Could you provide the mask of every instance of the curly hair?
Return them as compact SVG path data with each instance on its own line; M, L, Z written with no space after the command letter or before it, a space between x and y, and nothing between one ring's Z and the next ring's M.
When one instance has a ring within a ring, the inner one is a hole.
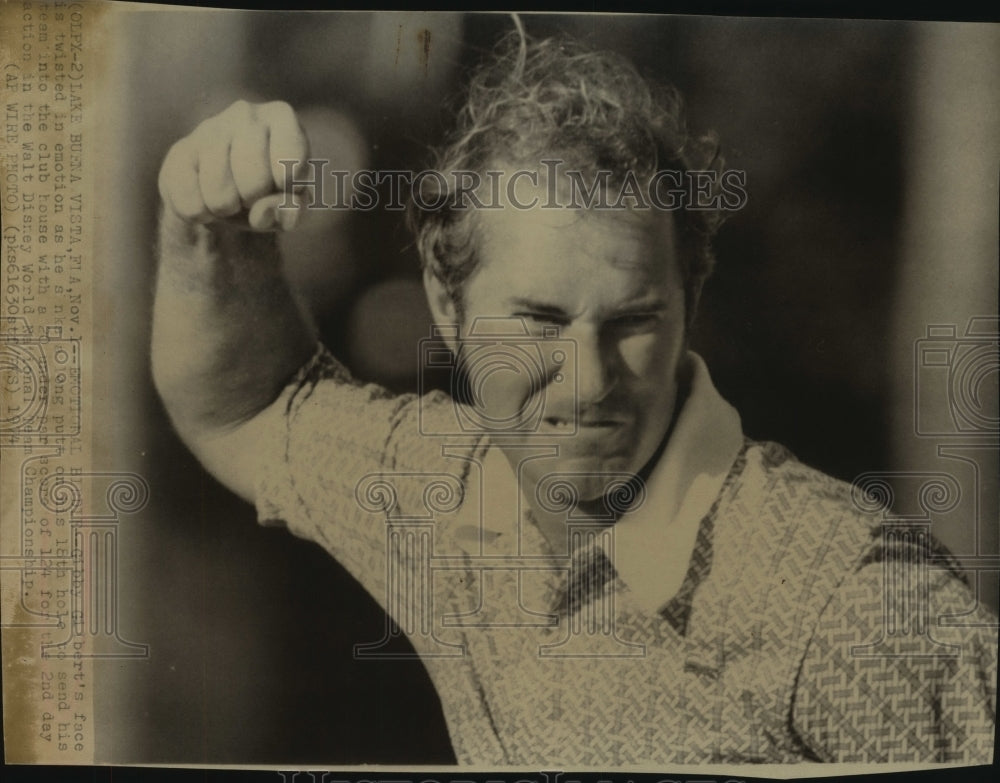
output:
M682 96L674 87L647 81L627 59L615 53L589 50L575 40L560 38L532 41L519 30L502 38L492 56L473 74L454 130L438 151L433 169L438 172L483 171L499 162L522 163L556 155L583 172L610 171L616 185L629 173L646 181L659 170L722 172L723 163L714 134L695 137L687 133ZM408 218L422 262L442 282L461 314L461 288L477 266L475 210L455 206L454 193L444 191L434 203L450 205L439 209L410 208ZM715 264L711 241L725 215L720 209L684 210L679 211L676 225L685 291L687 324L691 324L702 285ZM450 183L444 176L435 178L446 190Z

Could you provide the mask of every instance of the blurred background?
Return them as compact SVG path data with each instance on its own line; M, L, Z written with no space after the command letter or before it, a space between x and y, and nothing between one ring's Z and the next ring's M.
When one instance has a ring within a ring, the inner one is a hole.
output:
M148 352L159 165L170 144L236 99L287 101L301 111L316 157L330 158L338 169L421 169L452 119L455 94L473 66L513 24L506 15L387 13L245 13L147 10L117 16L104 145L110 181L101 212L111 341L103 358L119 426L109 433L119 469L141 473L152 485L151 503L120 532L121 633L151 647L147 661L100 662L102 760L122 763L433 764L453 761L437 698L419 662L352 660L353 644L381 639L385 620L377 605L317 546L256 525L254 512L210 479L175 437L150 382ZM934 532L961 556L997 553L996 449L945 446L977 441L949 411L956 398L948 367L921 365L918 350L930 324L955 327L934 337L952 364L970 349L988 348L968 404L996 423L997 162L1000 157L1000 29L960 24L862 21L526 15L527 32L538 37L563 32L629 55L643 72L675 83L689 99L691 127L719 132L730 167L747 171L748 204L721 230L717 272L707 286L693 340L723 393L741 412L748 436L784 442L804 461L848 481L867 470L952 472L964 487L959 509L934 520ZM290 274L320 323L325 340L358 376L400 391L416 389L417 342L429 329L415 252L399 212L312 212L302 230L284 239ZM924 402L944 418L918 438L913 401L918 385ZM996 608L996 575L970 573L984 601ZM984 332L963 338L969 317L993 315Z

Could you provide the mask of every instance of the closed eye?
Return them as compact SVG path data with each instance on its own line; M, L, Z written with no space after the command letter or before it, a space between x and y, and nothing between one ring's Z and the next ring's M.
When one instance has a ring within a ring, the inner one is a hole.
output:
M556 312L542 311L522 311L512 314L516 317L522 318L530 324L532 323L544 325L566 326L569 322L569 318Z
M654 328L659 325L663 317L662 311L652 311L648 312L638 312L622 314L611 319L607 324L613 329L623 331L641 331Z

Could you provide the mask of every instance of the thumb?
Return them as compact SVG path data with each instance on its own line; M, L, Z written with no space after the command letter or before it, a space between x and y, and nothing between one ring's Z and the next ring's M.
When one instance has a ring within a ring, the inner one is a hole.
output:
M251 229L262 232L283 230L290 231L298 224L302 204L296 199L293 204L287 204L286 193L277 193L269 195L258 200L251 206L248 216L248 222Z

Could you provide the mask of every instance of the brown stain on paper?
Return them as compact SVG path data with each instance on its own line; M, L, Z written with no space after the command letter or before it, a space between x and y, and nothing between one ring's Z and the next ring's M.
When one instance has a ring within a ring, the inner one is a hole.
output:
M428 28L423 28L417 32L417 41L420 48L418 56L426 78L428 70L430 53L431 39L431 32Z
M19 197L8 185L8 176L17 176L7 161L13 150L20 152L22 142L70 144L69 133L82 133L85 159L78 191L82 199L86 232L77 252L85 259L81 294L98 315L112 312L114 301L97 302L90 277L95 271L97 222L93 220L99 176L110 177L109 171L101 172L97 157L102 128L102 107L100 86L106 83L116 42L111 34L113 15L124 12L124 6L99 0L58 8L31 0L26 3L0 3L0 105L39 103L39 90L22 91L23 83L40 84L39 53L52 52L54 38L42 39L41 21L46 23L50 37L58 31L75 34L69 23L79 24L78 55L82 121L79 128L67 121L63 128L19 127L17 135L0 135L0 221L5 229L20 226ZM5 592L2 609L3 719L5 761L9 763L94 763L96 736L89 731L84 752L60 752L52 731L42 732L42 715L55 712L41 696L41 672L72 673L72 661L41 658L42 631L52 631L51 627L40 626L38 616L26 610L20 594ZM22 521L20 471L25 452L15 448L5 450L0 469L0 532L5 542L19 540ZM88 353L99 353L103 334L110 328L110 317L102 323L81 322L80 337ZM86 425L80 436L87 465L108 464L106 454L99 454L91 440L97 424L90 418L85 418ZM91 663L84 663L89 697L73 707L86 713L88 726L96 724L92 698L95 685ZM18 251L18 263L35 264L46 247L36 240L27 251ZM41 310L25 315L35 330L47 325ZM93 395L79 400L84 417L90 416ZM89 384L94 374L91 365L85 364L79 369ZM66 50L72 57L75 40L66 38ZM36 305L50 305L42 295ZM71 463L68 455L53 457ZM22 48L26 40L32 44L30 49ZM38 183L31 183L31 190L38 190Z

